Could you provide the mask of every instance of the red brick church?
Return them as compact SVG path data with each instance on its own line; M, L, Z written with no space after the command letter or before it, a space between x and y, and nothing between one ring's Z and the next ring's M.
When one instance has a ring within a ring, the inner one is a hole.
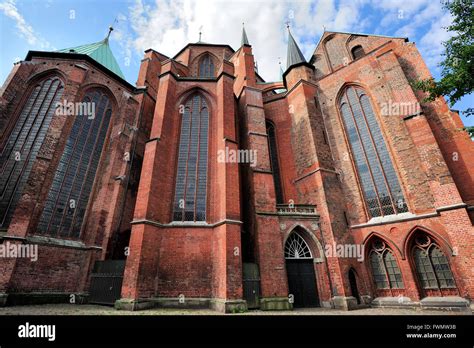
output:
M29 51L25 59L16 63L0 91L0 301L2 305L58 302L115 304L117 309L134 310L155 307L209 307L226 313L251 309L274 310L316 306L349 309L371 306L466 309L474 297L474 144L465 131L459 115L450 109L443 98L425 104L423 94L411 88L410 81L431 77L415 45L405 38L325 31L307 62L289 31L286 68L279 81L266 82L259 76L247 34L243 29L241 46L235 51L230 45L200 42L189 43L171 58L149 48L142 60L136 86L126 81L111 51L108 40L53 52ZM32 246L38 249L36 259L21 254Z

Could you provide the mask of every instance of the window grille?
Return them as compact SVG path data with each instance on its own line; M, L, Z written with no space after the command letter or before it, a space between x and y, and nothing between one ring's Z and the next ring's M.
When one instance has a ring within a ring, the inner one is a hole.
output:
M371 249L369 253L370 264L373 278L377 289L396 289L403 288L404 286L401 273L396 260L392 252L381 239L375 239L371 245Z
M56 105L60 100L64 89L63 84L59 78L52 77L39 82L33 89L26 100L22 108L16 123L3 149L0 153L0 227L8 227L17 204L19 200L39 151L44 141L45 136L56 109Z
M214 75L214 64L209 54L206 54L205 56L201 58L199 65L199 77L213 77Z
M423 289L435 289L454 288L456 287L453 275L450 268L448 260L444 253L436 243L432 242L428 236L423 234L415 238L415 244L413 248L413 259L419 281Z
M195 93L185 104L184 111L182 115L180 139L178 154L178 161L175 193L173 221L206 221L207 181L208 143L208 135L209 113L206 101L201 95Z
M92 103L95 107L95 115L74 115L75 119L53 179L37 229L38 233L54 236L79 238L80 233L96 174L97 169L105 140L112 112L110 100L101 90L93 90L84 96L83 103Z
M384 139L369 99L363 90L357 87L351 86L345 90L340 103L340 108L348 140L352 149L352 153L357 169L359 179L370 218L374 217L397 214L408 211L404 196Z
M285 244L285 259L308 259L312 258L311 252L306 242L298 233L294 232L288 238Z

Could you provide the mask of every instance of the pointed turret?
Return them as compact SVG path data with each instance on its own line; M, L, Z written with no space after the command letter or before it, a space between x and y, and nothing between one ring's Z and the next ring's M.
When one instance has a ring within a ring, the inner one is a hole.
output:
M58 50L57 52L63 53L67 53L84 54L89 56L103 66L120 77L125 80L125 78L113 54L109 45L109 39L110 35L114 28L110 26L108 34L106 38L98 42L65 49Z
M302 53L293 37L289 28L289 26L287 26L289 35L288 38L287 59L287 69L288 69L292 66L306 61L303 54Z
M314 80L314 66L307 62L303 54L299 48L295 40L292 35L288 24L287 23L288 33L287 63L286 71L285 71L282 76L284 84L287 89L291 89L296 83L301 80L310 81Z
M242 31L241 46L248 45L246 46L250 46L248 38L245 30L244 23L242 23Z

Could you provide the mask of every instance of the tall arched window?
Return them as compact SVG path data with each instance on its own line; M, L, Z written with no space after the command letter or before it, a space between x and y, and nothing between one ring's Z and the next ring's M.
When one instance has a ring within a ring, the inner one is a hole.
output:
M416 270L417 276L423 289L435 289L456 288L453 275L450 268L449 263L445 255L439 246L435 243L426 234L420 233L414 237L413 256L414 263Z
M195 94L186 101L184 111L182 115L176 182L173 219L176 221L206 221L207 180L208 148L208 135L209 113L206 101L200 94Z
M59 102L63 92L63 84L59 78L52 77L39 82L32 90L22 107L21 111L14 127L4 147L0 152L0 227L8 227L12 217L15 207L18 202L44 139L52 118L56 109L56 103Z
M396 260L392 252L381 239L376 239L371 243L371 248L369 253L369 257L372 275L377 289L396 289L403 288L404 286L401 273Z
M272 170L275 189L277 203L283 203L283 194L281 182L279 162L278 159L277 144L275 130L274 126L271 122L267 121L266 126L268 141L271 169Z
M356 166L370 217L389 215L407 212L407 206L384 139L381 130L377 121L369 98L360 87L351 86L346 88L340 101L340 109Z
M37 229L37 233L55 236L79 238L82 224L89 200L97 169L105 140L108 127L112 112L112 108L109 98L101 89L89 91L82 101L82 112L77 107L73 125L53 179ZM94 111L91 114L85 111Z
M205 54L201 59L199 63L199 77L213 77L214 75L214 64L212 59L209 54Z

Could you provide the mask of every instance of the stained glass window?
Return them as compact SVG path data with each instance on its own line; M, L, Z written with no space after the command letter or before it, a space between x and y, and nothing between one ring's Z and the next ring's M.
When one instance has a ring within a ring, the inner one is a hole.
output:
M372 275L377 288L378 289L392 289L403 288L404 286L401 273L396 260L392 252L381 239L376 239L372 242L371 249L369 256Z
M208 146L208 135L209 113L206 101L200 94L194 94L185 104L184 111L182 115L181 126L175 194L173 221L206 221L207 180Z
M417 275L423 289L433 289L454 288L456 287L453 275L450 268L449 263L445 255L438 245L432 242L430 238L422 234L422 238L416 237L413 252L414 263Z
M379 253L372 252L370 255L370 262L372 271L372 275L377 288L378 289L384 289L389 288L388 285L387 275L384 267L382 255L378 254Z
M86 94L82 101L83 105L93 105L95 111L93 115L82 114L73 116L75 119L53 179L37 229L38 233L54 236L79 238L81 228L88 204L107 131L112 112L111 104L107 95L100 90L94 90Z
M384 261L386 270L388 275L391 288L403 288L403 282L401 273L397 263L391 251L387 250L384 254Z
M271 166L275 188L276 198L277 203L283 203L283 194L281 182L280 171L276 138L275 129L272 123L267 121L266 124L268 140L269 151Z
M33 89L24 103L15 125L4 147L0 152L0 227L8 227L12 217L14 210L19 200L36 158L56 109L56 103L60 102L63 91L63 84L59 78L53 77L39 82Z
M213 77L214 75L214 64L209 54L205 54L201 59L199 65L199 77Z
M357 87L351 86L345 90L340 103L340 108L348 139L352 150L352 154L357 168L360 183L364 194L367 207L370 217L373 217L396 214L408 211L404 197L384 139L369 99L363 90Z

